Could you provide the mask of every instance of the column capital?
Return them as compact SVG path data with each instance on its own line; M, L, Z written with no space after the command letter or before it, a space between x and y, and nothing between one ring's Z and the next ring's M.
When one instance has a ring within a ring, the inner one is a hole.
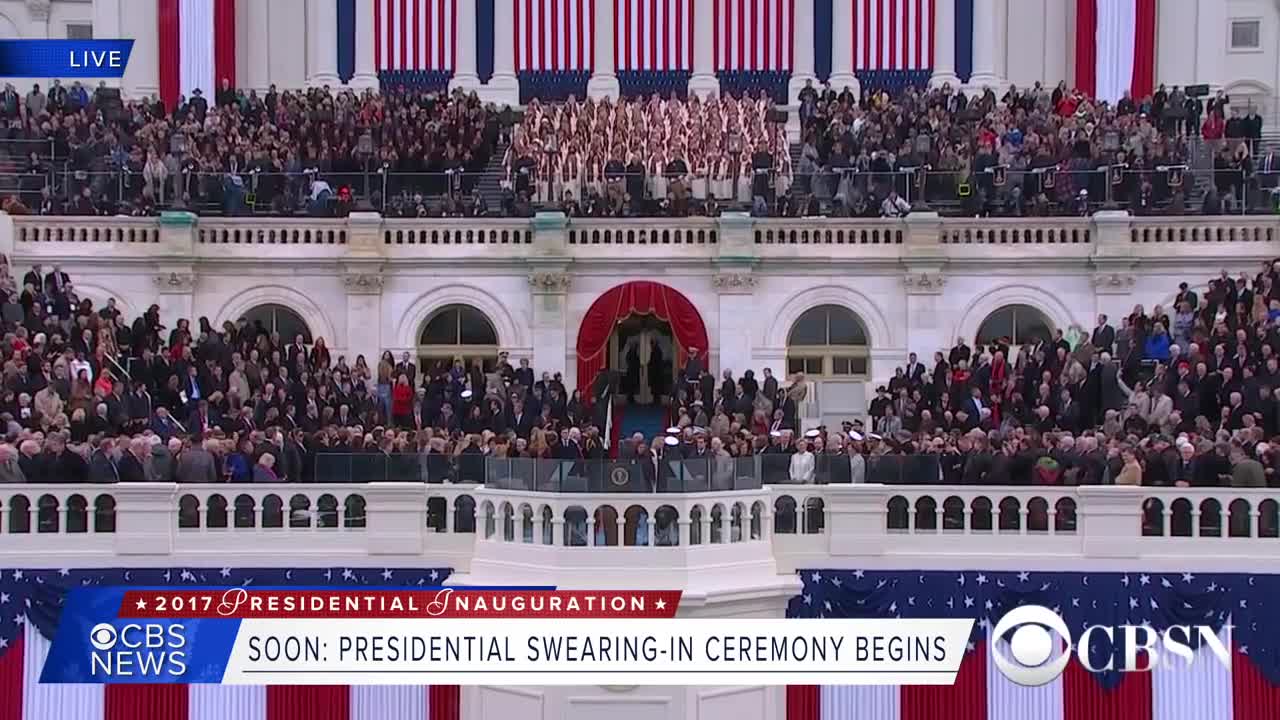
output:
M931 272L927 270L919 271L909 271L903 277L903 283L908 295L938 295L942 293L947 282L947 277L938 271Z
M189 294L193 292L198 282L198 276L189 268L183 269L161 270L153 278L156 288L162 294Z
M529 273L528 280L532 289L535 294L566 294L572 284L572 276L566 272L550 271L537 271Z
M758 277L749 272L722 272L711 277L712 287L721 294L752 294L758 285Z
M51 0L26 0L26 6L30 20L43 22L49 20L51 13Z
M348 294L361 295L378 295L382 292L385 280L384 276L380 273L374 272L365 272L357 270L348 270L343 277L344 288Z

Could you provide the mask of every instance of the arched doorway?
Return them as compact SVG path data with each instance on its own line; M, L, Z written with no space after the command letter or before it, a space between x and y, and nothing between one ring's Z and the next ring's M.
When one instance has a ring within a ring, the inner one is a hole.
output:
M493 323L483 312L472 306L463 304L451 304L442 307L433 312L423 324L418 336L418 355L420 368L430 374L444 371L460 358L466 368L479 361L486 373L496 369L498 349L498 335Z
M1011 304L1000 307L985 318L979 328L975 338L976 348L1008 347L1007 359L1012 362L1016 359L1018 350L1025 345L1050 341L1054 327L1052 320L1042 311L1029 305L1021 304Z
M632 361L647 360L637 380L648 370L649 362L654 360L651 344L643 354L646 342L658 340L660 349L662 337L670 337L670 356L662 360L674 360L671 371L684 365L690 349L695 348L705 367L709 342L705 325L698 310L688 298L669 286L649 281L633 281L614 287L599 297L584 315L577 339L577 386L583 390L584 396L592 396L604 387L607 378L610 386L618 390L628 354L635 350ZM607 369L617 373L601 377L601 371Z
M282 344L290 344L300 335L303 339L303 343L309 346L313 340L309 326L299 313L284 305L273 303L266 303L254 307L244 313L241 317L252 327L267 334L278 334Z
M813 424L838 425L843 419L866 413L865 385L870 376L870 342L865 323L859 315L843 305L823 304L808 309L797 318L788 332L786 354L786 373L789 378L803 372L806 381L813 383L813 389L821 400L816 405L822 416ZM803 418L807 411L817 415L810 403L802 403L798 410Z

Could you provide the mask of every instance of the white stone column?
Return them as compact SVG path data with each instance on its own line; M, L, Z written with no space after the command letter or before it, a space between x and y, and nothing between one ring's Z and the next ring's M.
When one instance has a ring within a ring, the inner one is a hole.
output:
M719 366L712 371L717 377L726 369L731 370L737 379L748 369L753 369L751 341L758 319L753 312L753 294L757 285L757 278L749 272L723 272L712 277L712 283L719 296L718 315L720 319L717 342Z
M1200 29L1195 33L1196 45L1194 78L1196 83L1208 84L1214 90L1221 89L1226 82L1228 72L1226 68L1227 52L1227 4L1219 0L1198 0L1195 15L1195 26ZM1163 78L1156 77L1156 83L1160 82Z
M370 318L382 317L381 306L381 296L384 278L376 266L352 266L346 268L343 280L346 293L346 338L326 338L326 344L334 348L335 353L339 349L351 355L361 353L380 352L383 347L380 336L380 322L369 322Z
M1041 80L1046 88L1052 88L1060 81L1066 79L1068 74L1068 3L1048 0L1044 3L1045 11L1044 29L1043 33L1045 42L1044 53L1044 73Z
M935 0L934 29L934 71L930 81L930 87L940 87L945 84L950 84L953 89L958 88L960 80L956 74L956 52L955 35L956 15L955 0Z
M483 86L481 97L486 102L492 102L500 106L505 104L515 106L519 101L519 83L516 73L516 66L514 50L514 36L515 30L513 20L500 9L505 0L495 0L495 11L501 21L494 24L494 61L493 74L488 83Z
M356 0L356 18L354 60L354 73L349 84L356 89L377 89L379 85L374 55L375 35L373 5L376 0ZM464 8L469 4L463 1L459 6L458 32L462 34L462 15L466 14ZM459 59L464 52L459 48ZM472 11L472 21L474 27L474 11ZM474 37L474 28L471 36Z
M829 80L830 86L839 94L846 86L859 98L861 94L860 83L854 73L853 0L833 2L833 35L832 68Z
M1004 43L997 36L998 23L997 12L997 0L974 0L973 38L973 72L968 85L972 91L979 92L989 85L995 91L1002 81L997 74L997 58Z
M607 1L596 1L595 12L592 19L595 50L593 61L593 73L588 83L587 94L593 98L616 98L620 92L620 88L616 73L614 54L614 3Z
M457 6L457 31L456 64L453 77L449 86L451 91L460 88L466 92L477 91L481 85L477 72L476 7L476 0L461 0Z
M566 372L566 349L569 343L567 325L567 294L572 276L562 271L538 271L530 274L531 298L533 323L532 356L528 358L536 374L543 372ZM520 358L513 356L510 361L516 365Z
M308 83L310 87L336 86L340 82L337 72L337 5L333 0L308 0L307 8L308 20L313 23L314 31L308 38Z
M265 93L271 83L271 73L270 54L271 48L269 3L264 2L254 3L238 4L237 12L245 14L246 41L243 49L238 51L244 61L244 72L236 74L239 86Z
M690 94L702 97L720 94L720 85L716 72L714 50L712 39L715 32L712 2L709 0L705 2L696 2L694 26L698 31L694 37L694 58L693 71L689 81L688 90Z

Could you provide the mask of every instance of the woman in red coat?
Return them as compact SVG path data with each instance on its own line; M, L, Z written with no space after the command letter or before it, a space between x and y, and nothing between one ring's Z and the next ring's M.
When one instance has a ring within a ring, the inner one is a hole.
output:
M392 390L392 420L394 425L398 427L412 427L412 406L414 395L414 389L409 383L407 375L401 374L398 378Z

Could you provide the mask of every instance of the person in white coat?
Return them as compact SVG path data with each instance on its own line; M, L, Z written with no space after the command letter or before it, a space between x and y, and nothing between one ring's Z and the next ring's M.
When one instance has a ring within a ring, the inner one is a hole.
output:
M859 433L855 431L849 434L849 442L846 447L850 463L850 482L853 484L863 484L866 480L866 463L861 451L861 444L863 440L863 436Z
M814 484L815 459L810 449L810 442L806 439L800 439L797 444L797 451L790 460L790 479L793 484Z

